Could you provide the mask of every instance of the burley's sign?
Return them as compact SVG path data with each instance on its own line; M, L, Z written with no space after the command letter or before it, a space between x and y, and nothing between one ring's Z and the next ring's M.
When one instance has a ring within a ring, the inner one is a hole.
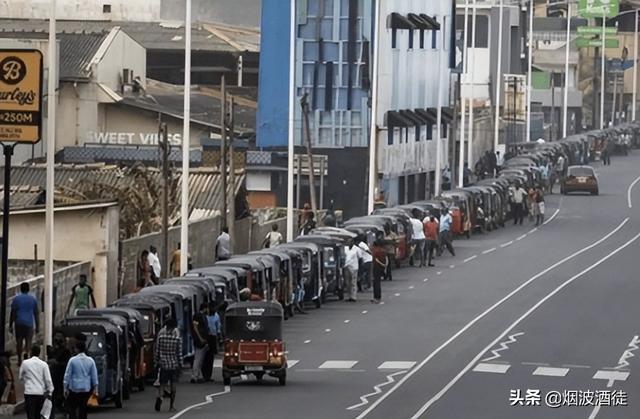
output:
M35 143L39 141L41 137L42 103L42 53L37 50L6 50L0 50L0 142Z

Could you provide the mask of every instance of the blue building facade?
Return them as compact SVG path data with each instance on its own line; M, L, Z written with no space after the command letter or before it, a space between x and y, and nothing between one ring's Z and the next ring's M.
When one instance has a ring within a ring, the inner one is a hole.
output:
M301 97L307 95L312 143L314 147L326 148L367 147L369 142L369 110L370 74L373 0L297 0L296 39L296 65L295 144L303 145ZM279 0L263 0L260 78L257 145L262 148L287 146L289 93L289 42L290 2Z

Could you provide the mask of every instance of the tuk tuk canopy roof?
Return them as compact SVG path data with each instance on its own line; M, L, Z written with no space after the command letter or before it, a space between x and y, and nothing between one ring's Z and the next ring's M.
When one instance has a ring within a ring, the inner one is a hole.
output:
M243 317L283 317L283 308L278 302L270 302L260 301L258 302L240 302L229 305L225 313L226 317L234 316Z

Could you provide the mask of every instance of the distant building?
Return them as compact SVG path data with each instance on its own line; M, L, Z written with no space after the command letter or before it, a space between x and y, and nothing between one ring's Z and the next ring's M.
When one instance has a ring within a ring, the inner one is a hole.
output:
M155 22L162 20L171 20L175 21L184 20L184 1L168 0L91 0L87 1L71 0L57 0L56 9L57 18L63 20L126 21ZM260 0L196 0L192 0L192 13L195 19L206 21L217 21L229 24L258 27L260 22ZM50 0L3 0L0 4L0 16L9 18L28 19L44 19L48 17L50 8Z

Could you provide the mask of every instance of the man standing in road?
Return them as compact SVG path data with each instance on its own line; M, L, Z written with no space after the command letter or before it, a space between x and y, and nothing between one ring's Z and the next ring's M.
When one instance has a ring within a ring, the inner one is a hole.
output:
M512 197L514 205L514 225L518 224L522 225L525 212L525 201L528 195L526 189L522 188L519 182L516 182L514 186L511 189Z
M381 294L381 282L385 274L389 260L383 245L380 241L376 241L371 248L371 252L373 259L373 298L370 302L377 304L381 302L382 295Z
M34 345L31 349L31 357L23 362L19 371L19 380L23 383L24 387L25 410L27 415L27 419L40 419L40 414L46 397L51 396L54 389L48 365L39 358L40 354L40 346Z
M428 266L431 267L435 266L432 262L434 250L437 248L438 235L439 229L439 225L436 219L433 215L429 215L428 219L425 219L424 226L424 232L426 239L426 249Z
M63 380L66 403L70 419L86 419L88 412L87 403L92 393L98 395L98 378L96 365L94 360L86 355L86 343L82 340L78 340L75 347L77 355L71 358L68 363Z
M216 255L216 260L219 261L228 260L231 256L231 247L229 231L228 227L224 226L222 230L216 241L216 249L215 247Z
M495 155L496 157L496 176L502 169L502 168L504 164L504 158L501 154L500 151L496 151Z
M208 314L208 307L206 303L202 303L200 306L200 310L194 317L192 323L193 343L194 341L195 351L192 368L192 374L191 383L201 383L206 382L202 373L202 368L208 347L208 338L209 334L207 314Z
M368 245L362 237L358 237L359 258L361 262L361 269L359 269L359 289L366 290L370 288L371 284L372 255Z
M420 263L419 267L424 267L424 250L425 242L424 227L423 223L419 219L418 212L414 210L413 215L410 219L412 227L412 253L410 259L410 265L413 266L414 264L414 257L417 253Z
M221 335L221 320L218 311L218 307L211 301L208 306L207 323L208 328L207 349L202 369L202 373L205 381L213 381L213 364L215 356L218 352L218 342Z
M168 319L164 328L159 332L154 349L154 364L160 368L159 379L160 387L159 385L155 405L155 410L160 411L162 404L162 398L168 386L169 387L170 395L170 410L175 411L174 406L176 395L176 386L179 379L182 362L182 340L178 331L177 333L177 321L173 318Z
M344 277L345 281L344 284L348 302L356 302L358 272L358 263L359 249L354 246L353 240L350 240L345 248L345 254Z
M438 255L439 257L443 252L443 248L446 247L453 257L455 255L455 251L451 242L452 236L451 230L452 218L451 214L448 208L442 208L442 214L440 220L439 226L440 244Z
M152 282L156 285L160 284L161 272L161 266L157 252L157 248L152 245L150 249L148 257L149 259L149 264L151 268L151 274Z
M90 309L93 303L93 307L97 307L96 302L94 296L92 287L87 284L87 276L82 273L79 277L79 282L72 287L71 293L71 297L66 312L67 314L73 306L74 310L80 309Z
M38 334L39 326L39 319L38 306L36 298L29 294L30 288L29 283L23 282L20 286L20 293L12 300L9 327L10 333L13 333L15 324L15 330L16 346L18 361L18 365L21 365L23 357L23 348L30 350L34 333Z

